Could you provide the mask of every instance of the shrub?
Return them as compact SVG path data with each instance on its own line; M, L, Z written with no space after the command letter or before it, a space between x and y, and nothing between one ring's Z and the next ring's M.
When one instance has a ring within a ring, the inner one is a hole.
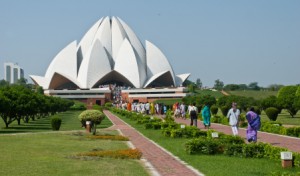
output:
M214 105L212 105L210 109L212 114L212 115L216 115L218 112L218 107Z
M103 110L102 106L95 104L94 104L92 108L92 109L101 111L102 113L103 111Z
M52 117L51 119L51 123L52 129L57 131L58 130L59 130L61 125L62 119L58 117Z
M145 123L144 126L145 129L152 129L153 128L153 124L149 122L147 123Z
M226 106L222 106L221 109L221 111L223 116L227 116L228 110L229 112L230 107Z
M87 109L85 104L81 102L75 102L75 104L68 109L73 110L86 110Z
M259 115L261 115L261 109L257 106L253 106L254 110L254 112L255 112Z
M110 108L114 105L110 102L106 102L108 103L105 103L104 107L106 108Z
M105 115L101 112L98 110L86 110L82 112L79 116L80 117L78 117L82 124L85 125L86 121L91 121L92 123L91 128L92 126L93 132L94 135L96 132L96 126L97 124L98 126L105 117Z
M284 130L284 127L280 125L282 124L278 123L280 124L276 123L264 122L264 124L263 122L260 130L262 131L278 134L283 134Z
M265 112L268 117L271 121L276 121L277 117L278 117L279 111L278 109L273 107L270 107L266 109Z
M227 144L229 145L225 145L224 152L225 155L232 156L236 156L241 157L243 153L243 145L241 144Z
M197 139L192 139L188 141L185 145L185 151L189 154L215 154L220 153L220 144L218 140L213 139L199 138L195 138Z
M252 158L263 158L265 153L264 152L264 145L266 144L262 143L251 143L249 144L244 144L243 147L243 156L247 158L247 157Z

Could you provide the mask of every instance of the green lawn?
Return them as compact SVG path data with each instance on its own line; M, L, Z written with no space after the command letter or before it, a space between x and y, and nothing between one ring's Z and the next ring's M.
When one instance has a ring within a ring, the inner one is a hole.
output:
M166 99L156 100L155 103L162 103L166 105L172 105L177 102L182 102L182 100L183 99L179 98L174 99L176 98L172 99Z
M88 175L119 175L132 176L149 175L140 163L140 160L124 159L100 158L88 157L80 158L75 155L81 152L86 152L94 150L107 150L124 149L128 148L125 142L106 140L95 140L87 139L84 132L59 132L55 133L36 133L12 135L0 135L0 146L1 150L0 161L1 168L0 171L0 175L19 176L45 176ZM103 131L101 133L117 134L117 132Z
M268 97L272 95L276 96L277 95L277 91L258 91L247 90L243 91L225 91L231 95L234 95L248 97L252 97L257 100L263 99Z
M286 172L294 175L298 172L300 172L300 168L284 169L281 166L282 163L267 159L243 158L233 157L229 157L222 155L213 155L215 156L207 155L191 155L187 154L184 150L184 144L189 139L176 138L176 139L165 137L161 134L161 130L156 130L144 129L143 125L139 125L135 122L128 119L122 117L122 119L131 125L143 134L186 162L205 174L205 175L220 176L226 175L237 176L260 176L269 175L273 172L279 172L281 173Z
M219 91L205 90L199 90L198 88L195 92L198 94L203 95L210 95L216 98L221 98L219 97L225 96Z
M11 124L10 124L8 128L5 128L5 125L2 119L0 119L0 134L3 133L18 133L35 132L48 131L52 131L51 124L51 120L50 122L51 117L47 117L45 118L41 118L34 121L29 121L29 123L24 123L22 120L20 125L17 124L17 121L15 121ZM62 124L60 130L61 131L78 130L82 130L81 124L78 118L79 114L83 111L66 111L68 112L59 113L58 116L62 118ZM105 118L97 128L106 128L112 125L112 124L108 118Z

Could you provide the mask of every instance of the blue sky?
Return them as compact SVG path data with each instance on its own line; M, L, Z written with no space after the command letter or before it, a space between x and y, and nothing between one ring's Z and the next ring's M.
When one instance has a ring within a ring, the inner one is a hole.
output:
M44 75L48 66L57 53L75 39L79 42L88 29L99 19L104 16L118 16L131 27L143 43L148 40L160 48L169 60L176 74L191 73L190 80L194 81L199 77L205 86L212 86L218 78L226 84L247 84L257 81L259 86L267 86L271 84L282 84L287 85L300 83L300 0L214 0L210 1L198 0L181 1L175 0L153 0L149 1L143 0L109 0L104 1L98 0L28 0L24 1L16 0L0 0L0 65L0 79L3 79L4 70L3 63L8 61L17 63L24 69L26 77L30 81L29 75Z

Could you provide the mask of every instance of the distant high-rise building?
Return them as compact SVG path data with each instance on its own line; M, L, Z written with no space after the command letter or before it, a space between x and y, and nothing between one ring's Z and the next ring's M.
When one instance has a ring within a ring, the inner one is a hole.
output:
M24 78L24 70L16 63L4 63L4 80L8 81L11 85L12 84L16 83L18 79Z

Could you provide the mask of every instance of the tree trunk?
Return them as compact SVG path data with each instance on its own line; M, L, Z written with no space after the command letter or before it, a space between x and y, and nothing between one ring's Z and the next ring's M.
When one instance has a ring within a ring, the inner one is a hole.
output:
M21 118L17 118L18 125L20 125Z

